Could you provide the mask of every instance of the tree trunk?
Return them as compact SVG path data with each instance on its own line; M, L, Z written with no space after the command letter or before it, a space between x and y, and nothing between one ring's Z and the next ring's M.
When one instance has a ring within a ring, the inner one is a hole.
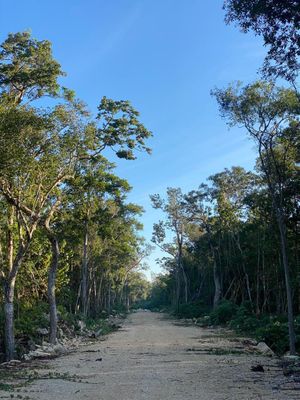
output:
M5 283L5 303L4 307L5 319L5 344L6 360L9 361L15 358L15 348L14 325L14 295L15 279Z
M221 284L218 270L216 258L215 250L211 241L211 239L209 239L209 242L211 251L213 258L213 274L215 290L214 295L213 304L213 308L216 308L219 303L221 299Z
M256 280L256 315L259 316L260 314L260 246L259 237L258 235L257 252L257 261Z
M263 169L267 179L269 191L273 202L272 206L276 215L280 236L281 253L285 277L286 296L287 300L289 337L290 352L291 356L296 354L295 341L295 335L292 296L287 253L286 232L286 227L284 219L283 202L283 193L281 184L282 180L282 177L280 173L275 159L272 140L267 143L267 145L264 145L265 155L262 151L262 142L260 139L259 144L259 154ZM269 165L275 166L276 173L277 189L272 179ZM266 155L268 164L265 163L265 157Z
M233 285L235 282L236 278L234 276L233 278L227 289L225 294L224 294L223 298L226 299L230 292L232 287L233 287Z
M179 311L180 295L180 271L178 270L178 266L176 266L175 275L175 286L176 284L175 291L175 305L177 313Z
M285 279L286 292L288 312L289 341L290 349L290 355L296 355L295 338L294 318L293 313L293 306L292 293L290 279L289 268L287 255L286 232L286 227L283 218L281 210L277 208L276 212L277 218L280 234L281 252L283 265L284 269Z
M244 253L241 247L240 242L239 235L237 235L236 239L236 243L239 250L241 256L242 266L243 271L246 283L246 287L247 293L248 298L251 305L251 308L253 308L253 303L251 293L250 285L249 276L246 270Z
M110 314L111 310L111 282L109 281L107 296L107 313Z
M101 299L102 289L103 276L102 274L99 282L97 293L96 306L96 313L99 314L101 309L102 303Z
M19 247L18 252L14 260L10 270L7 278L4 282L4 289L5 303L4 307L5 319L5 342L6 360L9 361L14 358L15 354L15 349L14 326L14 293L16 277L25 254L28 250L30 243L29 238L25 245L20 243Z
M188 301L188 284L187 277L182 261L182 251L180 248L178 258L178 269L181 270L183 278L184 286L184 299L185 305Z
M125 286L124 284L125 292L125 305L124 303L126 311L127 312L131 311L130 310L130 306L129 291L128 283L129 282L125 281Z
M79 311L80 307L80 297L81 293L82 281L80 281L78 288L76 300L74 314L76 315L80 310Z
M130 297L128 292L126 303L126 310L128 314L130 310Z
M48 297L50 316L50 337L49 339L51 344L55 344L57 341L57 316L56 295L55 290L56 276L58 267L59 255L60 254L58 241L55 235L48 233L48 238L51 244L52 252L52 257L51 264L48 276Z
M85 317L87 316L87 306L88 286L88 223L86 220L85 225L84 239L83 248L83 253L82 274L82 289L81 287L82 293L82 310Z
M50 221L57 209L60 204L60 200L57 200L55 204L52 207L47 217L44 222L44 226L48 239L51 244L52 257L51 262L50 268L48 274L48 296L50 319L50 332L49 339L51 344L55 344L57 341L57 316L56 295L55 290L56 276L57 272L60 253L58 240L56 235L54 231L50 227Z
M221 286L220 279L219 275L216 260L214 256L213 272L214 282L215 288L213 304L213 307L216 308L219 303L221 299Z
M213 303L213 308L216 308L219 303L221 299L221 283L218 269L217 265L217 261L214 247L213 245L211 232L209 224L205 224L206 230L208 235L209 245L213 259L213 276L215 289Z

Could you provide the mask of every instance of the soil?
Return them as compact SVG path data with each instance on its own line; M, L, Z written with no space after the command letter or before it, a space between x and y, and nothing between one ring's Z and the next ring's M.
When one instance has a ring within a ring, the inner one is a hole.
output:
M77 351L52 360L43 361L44 367L39 363L26 368L34 372L34 378L29 385L21 387L12 397L23 399L42 400L69 400L73 399L114 400L190 400L250 400L254 399L275 400L299 399L299 392L290 387L279 366L277 359L249 353L249 342L240 338L225 330L202 328L177 322L162 314L140 311L130 315L120 330L108 336L104 342L98 340L91 344L80 347ZM10 392L0 390L0 399L11 398ZM253 372L251 366L262 365L265 372Z

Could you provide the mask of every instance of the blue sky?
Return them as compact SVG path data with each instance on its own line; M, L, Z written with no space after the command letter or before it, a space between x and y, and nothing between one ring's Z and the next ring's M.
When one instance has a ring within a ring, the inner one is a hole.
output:
M53 0L49 1L27 0L0 0L0 40L3 41L8 33L30 29L34 37L52 41L54 55L68 74L63 80L63 84L75 90L78 96L88 104L90 111L95 112L102 95L116 99L128 99L141 112L141 120L154 135L149 144L153 150L152 156L141 155L137 161L118 161L117 173L128 180L133 187L130 200L140 204L146 209L143 218L145 237L150 241L153 224L161 217L158 212L151 209L149 194L165 192L167 187L180 187L185 191L195 188L210 175L235 165L240 165L248 169L254 168L255 150L243 131L238 129L229 130L219 115L216 102L210 95L210 90L216 87L223 87L233 80L248 82L257 79L257 70L261 65L265 52L261 40L249 34L242 34L235 26L225 26L221 0ZM159 271L154 260L162 254L156 250L148 260L152 271Z

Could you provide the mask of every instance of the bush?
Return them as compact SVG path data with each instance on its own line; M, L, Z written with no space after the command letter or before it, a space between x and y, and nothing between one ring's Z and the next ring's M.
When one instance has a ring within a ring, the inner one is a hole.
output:
M110 333L114 331L118 328L117 325L109 323L106 319L99 318L97 319L88 318L84 321L86 321L86 325L87 329L94 331L101 331L101 335L105 335Z
M110 314L114 315L121 314L126 314L127 312L127 307L123 304L117 304L119 305L114 305L113 309Z
M264 315L257 317L253 312L250 304L246 302L239 307L230 301L222 301L216 309L212 311L209 315L201 320L203 326L212 325L226 325L241 334L245 334L255 338L258 341L263 341L277 354L281 355L289 350L289 346L288 325L286 316L280 316ZM300 315L295 320L296 344L297 351L300 352Z
M19 317L16 317L15 322L15 330L16 336L25 335L33 337L37 336L36 330L39 328L47 328L48 330L49 325L49 321L47 316L49 307L47 303L40 302L40 303L33 306L31 305L21 305L19 312Z
M214 325L220 325L225 324L232 320L235 315L237 314L238 308L235 304L229 301L225 300L220 303L210 314L210 323Z
M177 317L182 318L196 318L200 317L204 315L208 312L208 308L204 303L203 301L198 301L196 302L192 302L184 304L179 305L178 310L178 311L174 313Z
M279 354L283 354L289 350L289 335L287 317L272 317L272 316L268 318L268 321L266 321L266 317L260 327L255 331L255 336L257 340L266 342L266 343L275 353ZM300 349L300 317L297 317L295 321L296 345L296 349L299 353Z
M253 334L257 328L261 326L261 322L260 321L257 317L258 316L254 315L251 309L248 305L247 303L242 305L238 308L236 313L234 317L230 322L229 324L230 328L231 328L238 332L243 333Z
M239 333L243 333L255 337L256 340L265 342L275 353L280 355L289 350L289 338L287 318L284 316L277 316L263 315L258 318L245 307L241 306L233 320L230 322L229 326ZM300 316L295 321L295 327L297 343L297 350L300 351Z
M258 341L264 341L274 352L278 354L282 354L289 350L288 326L287 322L283 323L277 320L274 320L259 328L255 332L255 336Z

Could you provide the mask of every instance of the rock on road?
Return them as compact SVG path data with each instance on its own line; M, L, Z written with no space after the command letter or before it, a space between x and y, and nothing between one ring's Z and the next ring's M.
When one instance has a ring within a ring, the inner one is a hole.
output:
M211 330L177 323L161 314L141 311L129 316L121 330L110 335L106 340L87 346L83 346L76 352L47 362L49 369L58 375L53 379L38 379L24 389L20 395L37 400L69 400L77 399L110 400L190 400L222 400L229 399L248 400L291 399L287 393L280 392L273 387L274 381L279 372L274 361L268 358L246 354L214 354L204 351L222 344L222 339ZM263 362L266 367L266 373L255 373L250 370L251 363ZM66 373L77 377L73 382L59 377Z

